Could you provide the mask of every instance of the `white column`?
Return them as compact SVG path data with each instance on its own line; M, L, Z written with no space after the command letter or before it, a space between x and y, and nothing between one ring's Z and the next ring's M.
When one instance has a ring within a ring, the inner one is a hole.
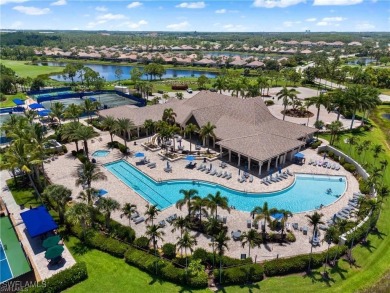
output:
M241 156L242 155L238 154L238 165L236 166L240 166L240 162Z
M220 157L222 160L223 155L222 146L220 146Z
M275 164L275 168L279 167L278 166L279 156L277 156L276 159Z
M137 136L139 139L140 135L140 129L141 128L137 127Z
M231 151L229 148L228 153L228 161L231 162Z
M250 171L251 160L248 156L248 171Z
M261 162L259 162L259 171L258 175L261 175L262 167L263 163Z
M272 159L270 159L268 160L267 173L270 169L270 167L271 161Z
M215 150L215 139L213 137L213 147Z
M284 160L285 155L281 155L279 160L279 164L282 165Z
M284 165L286 163L287 155L287 151L284 155L283 162Z

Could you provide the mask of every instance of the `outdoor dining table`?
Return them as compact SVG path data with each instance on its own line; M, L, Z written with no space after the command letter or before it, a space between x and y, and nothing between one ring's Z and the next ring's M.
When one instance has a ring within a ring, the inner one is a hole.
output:
M233 239L235 239L235 240L240 238L241 236L241 231L234 231L232 234Z

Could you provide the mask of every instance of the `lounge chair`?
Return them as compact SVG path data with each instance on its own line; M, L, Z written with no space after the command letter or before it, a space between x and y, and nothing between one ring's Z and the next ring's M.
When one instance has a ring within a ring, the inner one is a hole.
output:
M277 179L271 176L273 175L270 175L270 180L273 182L278 182L278 180L275 180Z
M285 228L286 231L289 232L291 231L291 224L290 223L286 223Z
M266 179L262 179L261 182L262 183L267 186L269 185L268 181Z
M335 168L336 171L340 170L340 165L337 165Z
M155 168L156 167L156 163L152 162L153 163L150 163L146 166L150 168Z
M228 176L228 172L226 170L221 177L224 178Z
M172 172L172 168L168 167L170 168L164 168L164 171L168 173L168 172Z
M210 168L208 169L206 169L206 174L208 174L213 170Z
M289 176L293 176L293 173L290 172L288 168L286 171L286 172Z
M298 223L293 223L292 226L294 229L294 230L298 230Z
M219 177L221 177L223 175L223 171L218 171L220 172L217 172L216 176Z
M251 220L247 220L247 228L251 228L252 225L251 222L252 224Z
M336 164L334 162L331 167L332 171L333 170L336 168Z
M316 160L313 164L313 166L317 166L318 162Z
M252 183L254 178L253 179L253 175L251 175L249 179L249 182Z
M243 183L245 181L243 177L238 177L237 181L241 183Z
M314 163L313 159L310 159L309 163L307 164L312 165Z
M279 175L285 179L289 178L288 177L288 174L285 172L284 172L281 174Z
M197 168L197 170L199 170L203 168L203 164L200 164Z
M303 234L306 235L307 235L308 229L308 227L304 226L302 229Z
M165 227L166 225L166 224L165 220L163 220L159 222L159 226L161 227Z
M138 217L139 217L139 213L137 212L133 213L131 216L131 220L133 220Z
M229 173L226 177L227 181L228 180L232 178L232 173Z
M213 170L209 173L212 177L213 176L217 174L217 170L215 169Z
M144 217L139 217L135 219L134 222L136 224L138 224L144 221Z
M332 165L331 163L328 163L327 168L330 169L331 169Z
M207 170L207 169L206 165L202 165L204 166L199 170L203 172Z
M226 163L225 162L221 162L220 165L221 168L225 168L226 167Z

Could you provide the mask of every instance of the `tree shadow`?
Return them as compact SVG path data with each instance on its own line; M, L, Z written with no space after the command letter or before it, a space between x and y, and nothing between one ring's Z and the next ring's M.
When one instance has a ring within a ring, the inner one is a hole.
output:
M347 271L346 269L342 269L339 265L339 261L336 261L335 265L331 267L330 272L332 274L338 274L342 280L345 280L346 279L345 274ZM343 261L345 261L344 259Z
M239 285L240 289L244 289L246 291L247 288L249 290L246 292L250 293L259 292L260 288L259 284L257 283L249 283L251 284L247 284ZM218 286L216 292L221 293L226 293L226 291L225 287L221 286Z
M150 275L152 278L152 280L147 284L152 285L156 283L157 283L161 285L166 282L157 276L153 274L150 274Z
M335 282L336 281L332 278L331 278L329 274L322 274L321 272L317 271L312 271L304 275L304 278L309 278L313 284L316 283L324 283L329 287L331 287Z
M382 232L381 232L376 228L377 229L373 229L370 231L370 235L376 236L377 237L382 240L388 235L386 234Z
M360 246L365 248L371 253L374 251L372 250L377 248L376 247L372 245L370 240L366 240L362 242L361 242Z

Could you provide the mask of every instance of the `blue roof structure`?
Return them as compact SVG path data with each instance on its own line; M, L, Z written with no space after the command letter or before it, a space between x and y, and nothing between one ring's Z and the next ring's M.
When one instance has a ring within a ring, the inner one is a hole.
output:
M299 158L300 159L304 158L304 154L300 153L296 153L294 156L295 158Z
M38 115L41 117L43 117L48 116L51 112L51 110L45 110L47 109L38 111Z
M29 105L30 109L35 109L44 108L44 106L42 104L34 103Z
M58 226L55 222L52 217L44 206L40 206L35 208L34 208L20 214L22 218L28 232L31 238L33 238L54 230L58 228Z
M18 106L24 105L24 100L23 100L16 98L12 100L14 101L13 102Z
M93 97L89 97L88 99L93 102L96 102L97 100L97 99Z

